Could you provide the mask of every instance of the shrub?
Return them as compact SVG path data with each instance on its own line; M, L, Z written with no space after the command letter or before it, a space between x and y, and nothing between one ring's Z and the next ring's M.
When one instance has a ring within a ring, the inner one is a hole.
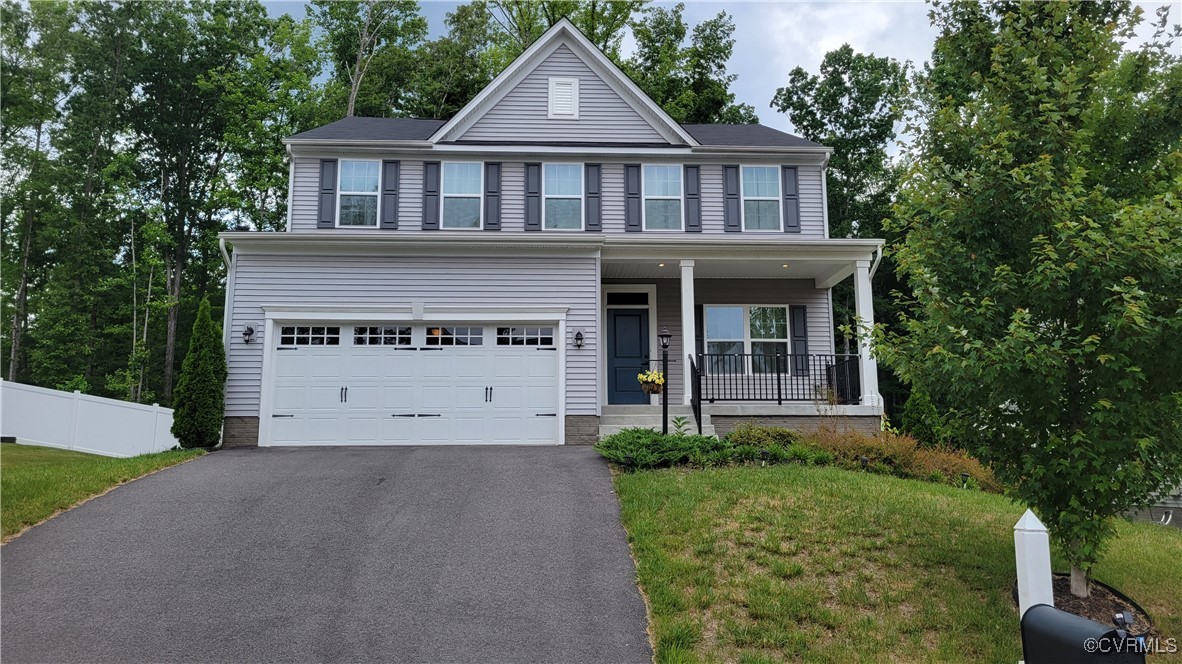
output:
M227 373L224 349L219 328L212 320L208 298L201 301L193 328L189 349L184 359L174 398L174 420L171 431L183 448L211 447L219 443L224 413L224 389Z
M693 463L697 465L708 465L716 454L720 441L714 437L691 435L665 435L653 429L641 428L628 428L605 438L594 447L604 457L629 469L663 467Z
M726 439L734 445L750 445L764 449L774 446L786 447L797 442L799 438L797 432L781 427L761 426L745 423L738 426L726 435Z

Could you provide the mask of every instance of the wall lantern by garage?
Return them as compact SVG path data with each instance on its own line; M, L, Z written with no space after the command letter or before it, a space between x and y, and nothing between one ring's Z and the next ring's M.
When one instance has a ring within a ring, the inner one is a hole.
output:
M573 344L576 349L581 349L584 345L584 340L585 340L583 332L581 330L577 330L573 337Z
M243 339L245 343L250 343L254 338L256 334L254 325L245 325L242 332Z

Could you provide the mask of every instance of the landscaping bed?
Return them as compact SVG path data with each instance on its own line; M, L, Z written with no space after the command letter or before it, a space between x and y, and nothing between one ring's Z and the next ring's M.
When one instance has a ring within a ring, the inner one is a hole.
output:
M6 444L0 450L0 517L4 542L29 527L96 495L128 481L163 468L197 457L205 452L198 450L176 450L125 458L112 458L59 449L35 446Z

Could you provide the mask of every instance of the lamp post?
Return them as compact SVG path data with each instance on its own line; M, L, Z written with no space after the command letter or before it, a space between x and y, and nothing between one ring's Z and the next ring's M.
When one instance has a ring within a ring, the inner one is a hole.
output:
M660 331L658 335L662 351L661 367L662 375L665 381L661 399L662 401L662 435L668 435L668 392L669 388L668 381L668 348L672 336L667 329L663 327Z

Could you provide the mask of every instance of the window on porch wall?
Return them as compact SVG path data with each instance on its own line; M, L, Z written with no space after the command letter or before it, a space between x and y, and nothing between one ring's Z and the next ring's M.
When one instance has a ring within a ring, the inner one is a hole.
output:
M778 369L782 373L787 373L790 342L787 306L725 305L704 306L706 353L711 356L706 370L716 373L744 374L749 373L764 374L777 372L776 356L780 357Z

